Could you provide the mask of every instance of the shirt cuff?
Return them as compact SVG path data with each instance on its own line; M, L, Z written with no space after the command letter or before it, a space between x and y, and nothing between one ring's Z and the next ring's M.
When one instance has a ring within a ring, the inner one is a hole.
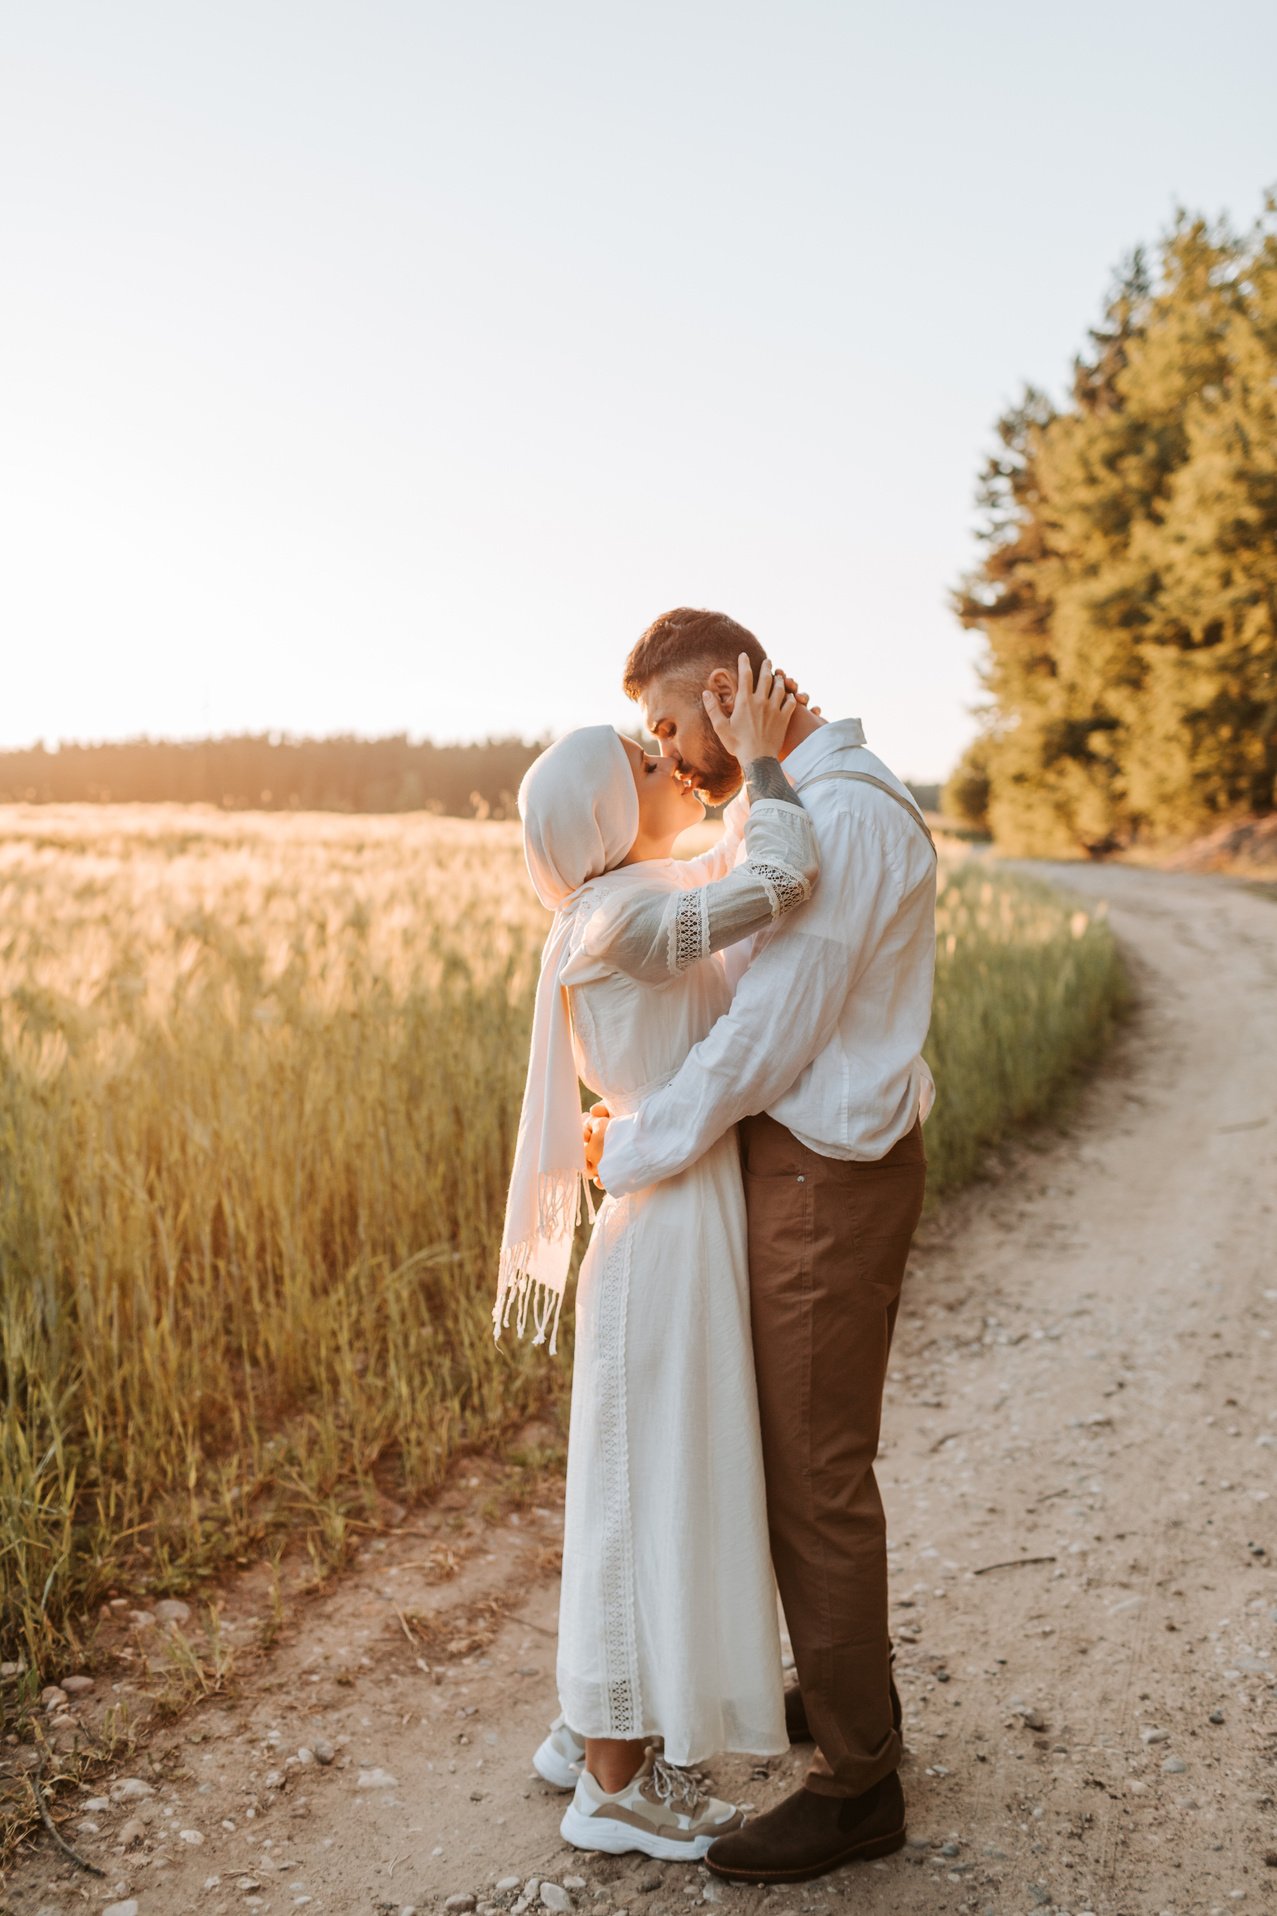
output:
M616 1197L625 1196L643 1188L646 1180L636 1162L636 1115L611 1118L607 1128L598 1173L606 1194Z

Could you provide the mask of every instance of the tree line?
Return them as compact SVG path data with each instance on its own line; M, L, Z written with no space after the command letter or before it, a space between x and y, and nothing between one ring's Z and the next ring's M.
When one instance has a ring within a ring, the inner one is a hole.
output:
M424 810L457 817L514 818L518 786L530 762L551 741L502 738L459 744L409 743L407 736L299 738L269 734L246 734L189 741L138 739L114 743L64 743L54 752L42 746L0 753L0 803L109 802L209 803L224 809L313 810L389 813ZM940 786L915 784L912 789L924 809L939 806Z
M201 802L228 809L311 810L382 812L429 810L453 816L514 817L515 795L524 771L546 742L504 738L461 744L410 743L406 733L370 739L346 735L315 739L274 734L244 734L189 741L139 739L110 743L64 743L54 752L42 747L0 753L0 802Z
M989 829L1006 849L1026 853L1099 852L1192 836L1234 817L1273 810L1277 783L1277 197L1269 194L1260 220L1246 233L1181 211L1151 258L1140 248L1126 262L1074 368L1068 402L1057 406L1031 385L997 424L997 444L979 476L979 559L952 596L959 621L984 636L982 729L945 787L945 808Z

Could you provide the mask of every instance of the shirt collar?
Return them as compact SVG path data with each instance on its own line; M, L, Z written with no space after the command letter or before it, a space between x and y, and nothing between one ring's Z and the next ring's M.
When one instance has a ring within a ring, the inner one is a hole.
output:
M826 722L799 744L783 761L783 769L792 784L806 775L829 754L838 750L864 745L865 735L861 721L857 718L848 718L838 721Z

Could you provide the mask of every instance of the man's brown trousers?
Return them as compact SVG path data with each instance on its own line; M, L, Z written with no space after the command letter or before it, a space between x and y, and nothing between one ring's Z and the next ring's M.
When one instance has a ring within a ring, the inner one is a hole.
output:
M780 1124L764 1114L744 1121L739 1130L748 1209L751 1306L773 1563L817 1755L804 1783L825 1795L857 1796L900 1765L903 1739L892 1723L885 1516L874 1472L885 1374L908 1252L924 1198L926 1159L920 1122L877 1163L832 1160L808 1149Z

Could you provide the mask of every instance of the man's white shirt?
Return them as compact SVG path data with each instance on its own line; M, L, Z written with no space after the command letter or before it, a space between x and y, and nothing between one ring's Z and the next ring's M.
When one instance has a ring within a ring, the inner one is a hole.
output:
M599 1172L605 1190L620 1197L682 1172L741 1117L766 1111L818 1154L841 1160L877 1161L931 1109L935 1085L920 1052L930 1023L935 944L936 857L921 827L892 797L863 782L821 776L835 770L867 772L912 802L906 788L866 746L860 721L849 719L820 726L785 759L783 769L811 814L820 854L820 877L814 896L798 910L723 954L734 990L730 1008L691 1052L677 1073L631 1116L611 1120ZM742 792L726 810L723 843L711 866L724 871L744 856L743 829L749 801Z

